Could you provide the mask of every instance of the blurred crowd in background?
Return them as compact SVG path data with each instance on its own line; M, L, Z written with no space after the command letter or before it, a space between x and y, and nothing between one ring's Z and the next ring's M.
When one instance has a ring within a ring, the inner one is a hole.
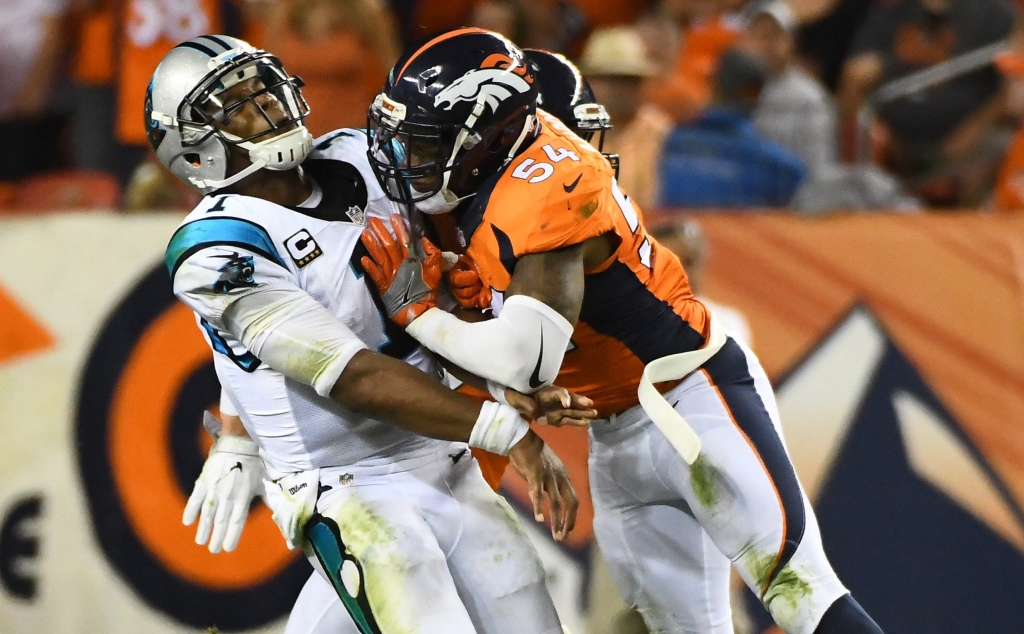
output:
M236 35L279 56L290 73L302 76L312 112L307 123L315 136L339 127L365 127L365 111L401 50L457 26L478 26L502 32L520 45L563 53L579 65L613 120L603 150L622 155L620 184L649 214L663 208L742 209L782 208L809 215L835 210L977 209L998 212L1024 206L1024 26L1019 26L1020 0L464 0L2 0L0 20L0 212L78 208L162 209L191 208L197 195L165 174L148 152L142 120L144 94L151 73L164 54L181 41L209 32ZM924 82L893 82L925 71Z

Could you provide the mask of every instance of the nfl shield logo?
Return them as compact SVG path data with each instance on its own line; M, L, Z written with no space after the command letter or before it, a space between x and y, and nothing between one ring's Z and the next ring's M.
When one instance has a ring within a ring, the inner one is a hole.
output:
M365 224L365 211L357 206L353 205L346 211L346 215L349 217L352 222L361 225Z

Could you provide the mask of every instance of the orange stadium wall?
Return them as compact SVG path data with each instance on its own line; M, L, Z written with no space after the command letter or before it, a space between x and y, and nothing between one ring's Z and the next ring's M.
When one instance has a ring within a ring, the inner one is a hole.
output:
M707 296L742 311L751 323L755 348L775 384L788 447L818 515L827 550L841 576L889 633L1014 634L1024 630L1024 374L1024 219L971 216L848 216L814 221L782 216L701 215L710 248ZM236 553L213 556L193 543L194 530L180 525L181 512L208 445L200 422L202 409L214 407L218 392L209 353L190 313L172 299L161 253L180 216L92 214L0 219L0 569L0 632L193 632L214 624L229 631L278 632L310 567L285 549L267 510L258 504ZM541 430L570 467L583 497L580 521L567 546L556 546L525 518L548 568L553 594L574 634L583 633L593 516L586 481L586 436L577 430ZM520 482L506 474L503 491L525 508L526 496ZM760 632L774 631L755 608L751 610Z

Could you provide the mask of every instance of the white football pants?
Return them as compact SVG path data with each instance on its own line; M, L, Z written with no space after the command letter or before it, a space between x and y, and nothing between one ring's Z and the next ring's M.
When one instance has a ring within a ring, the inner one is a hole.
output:
M289 619L287 634L354 633L361 630L366 634L561 634L561 627L546 586L544 572L537 554L508 503L488 486L466 444L452 443L444 450L432 450L377 465L321 469L317 513L307 526L311 563L335 591L333 608L326 600L322 586L308 581Z
M779 626L788 634L812 634L828 606L847 592L826 559L814 513L798 481L783 442L775 399L766 376L754 354L731 339L716 355L664 396L702 439L701 453L693 465L688 465L639 406L592 425L589 469L595 513L595 534L616 585L628 603L638 608L651 630L671 634L733 634L729 598L729 568L731 563L768 609Z

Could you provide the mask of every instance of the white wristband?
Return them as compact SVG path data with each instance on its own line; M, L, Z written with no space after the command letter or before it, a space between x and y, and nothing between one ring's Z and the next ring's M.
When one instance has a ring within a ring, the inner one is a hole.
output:
M470 436L468 445L504 456L526 435L530 428L529 423L523 419L515 409L510 406L492 402L484 402Z
M491 380L486 381L488 391L495 400L497 402L504 405L509 405L506 396L506 386Z
M219 451L250 456L259 456L259 446L249 438L245 437L221 434L215 443L213 449Z

